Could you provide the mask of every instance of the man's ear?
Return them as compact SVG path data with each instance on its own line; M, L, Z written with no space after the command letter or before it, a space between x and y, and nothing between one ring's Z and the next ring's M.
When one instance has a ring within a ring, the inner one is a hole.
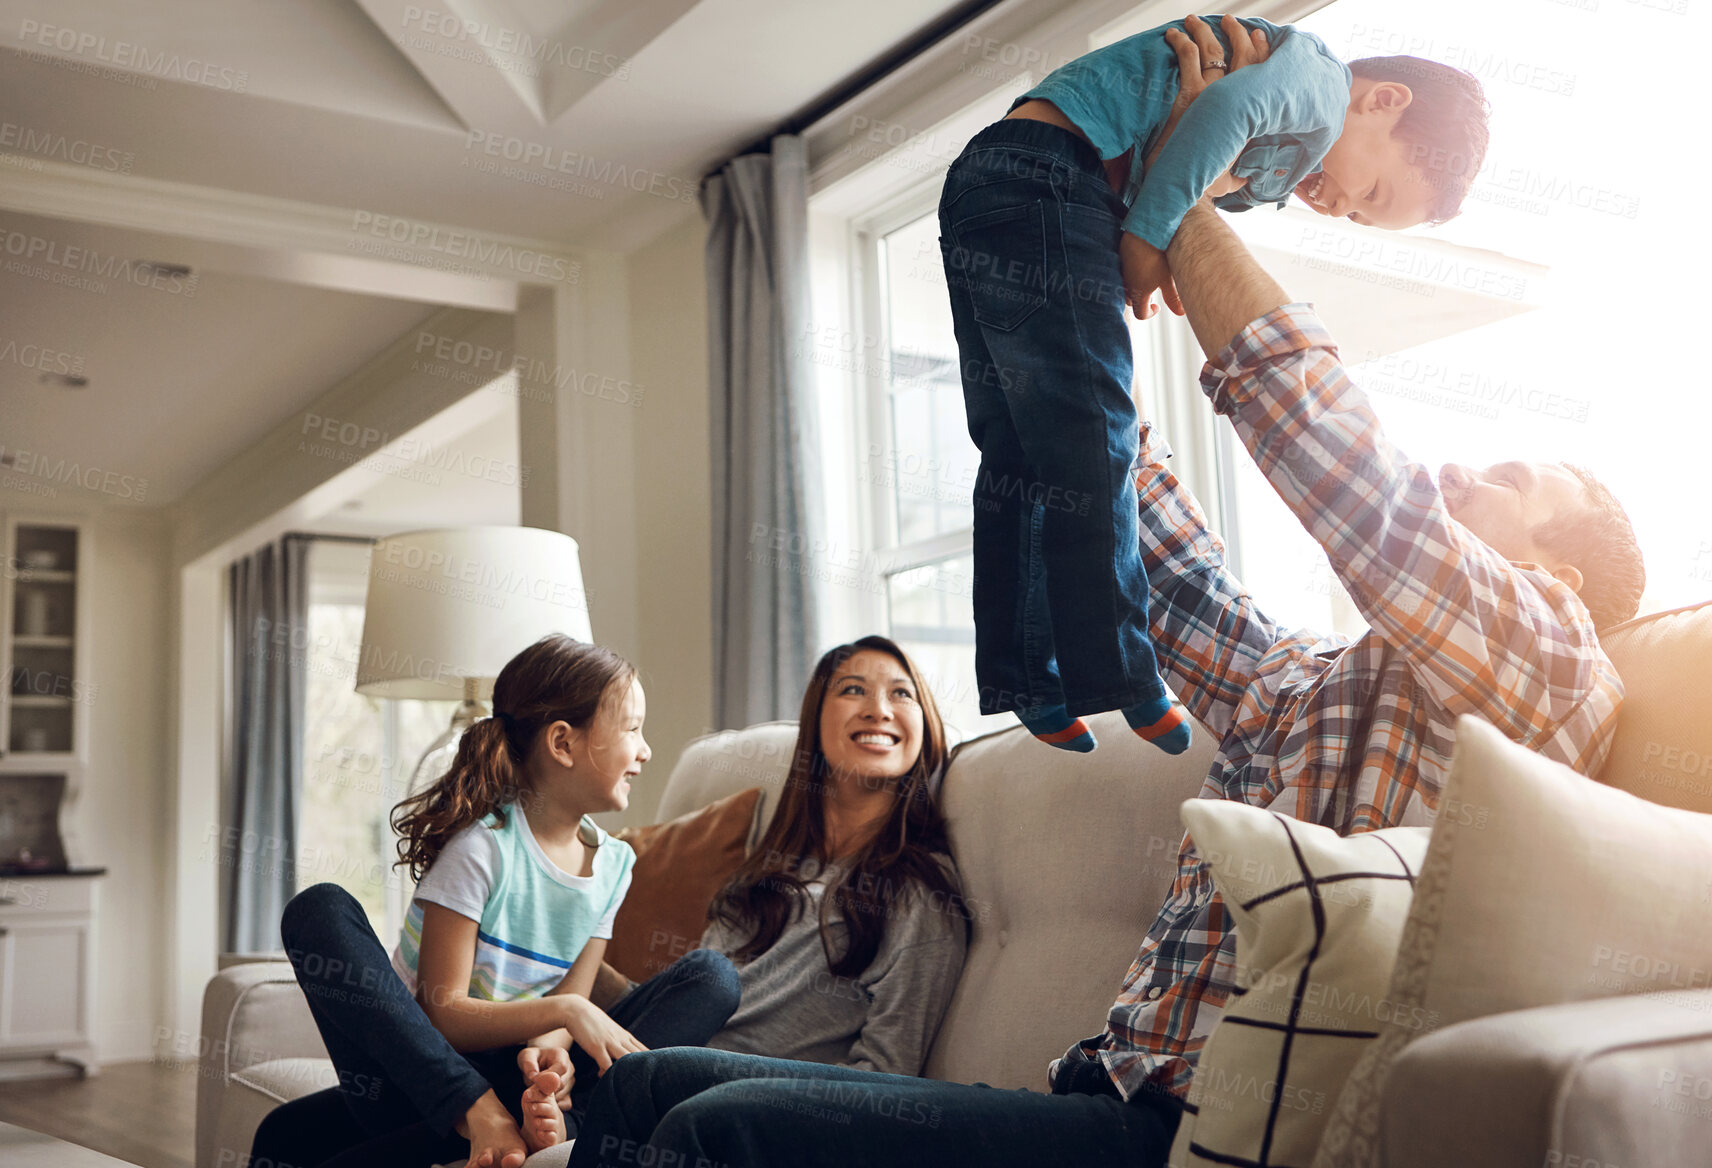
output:
M1580 570L1572 565L1566 564L1549 569L1552 575L1569 586L1575 592L1579 595L1584 583L1584 577Z

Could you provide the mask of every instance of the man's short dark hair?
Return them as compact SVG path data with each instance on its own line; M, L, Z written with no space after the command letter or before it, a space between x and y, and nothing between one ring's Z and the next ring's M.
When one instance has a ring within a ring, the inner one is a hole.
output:
M1353 75L1374 82L1395 82L1409 87L1413 98L1393 131L1410 145L1409 161L1423 172L1426 181L1437 193L1430 211L1429 223L1439 224L1455 216L1484 160L1489 140L1488 106L1481 83L1469 73L1444 64L1412 56L1369 57L1348 63Z
M1562 466L1577 477L1585 488L1584 506L1567 509L1539 526L1532 537L1539 547L1580 570L1584 581L1577 593L1591 614L1596 631L1632 618L1638 610L1646 579L1643 559L1628 515L1609 490L1585 468L1566 463Z

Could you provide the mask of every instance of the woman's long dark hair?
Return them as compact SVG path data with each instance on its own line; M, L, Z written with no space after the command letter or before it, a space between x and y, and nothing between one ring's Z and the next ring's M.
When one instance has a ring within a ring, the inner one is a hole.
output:
M758 846L716 898L709 915L747 940L733 956L740 961L754 960L772 947L809 899L801 868L806 860L824 867L829 860L823 802L831 778L820 740L820 715L833 676L853 655L868 649L894 657L909 677L922 712L922 750L914 766L897 780L896 797L884 822L868 843L845 861L845 869L821 901L820 936L830 970L837 976L854 977L866 969L877 954L889 921L909 894L937 894L944 911L960 917L968 929L970 916L954 880L939 859L950 852L946 821L928 786L946 760L944 728L934 698L911 659L889 638L868 636L828 651L817 664L803 696L796 746L779 806ZM833 908L844 918L847 941L842 953L835 952L828 924Z
M540 731L557 720L586 729L604 703L627 691L637 672L627 660L607 649L560 634L549 634L514 656L499 673L493 691L493 715L476 722L461 738L451 769L430 786L400 802L392 811L391 824L400 837L395 867L408 866L412 878L419 881L454 835L491 814L503 815L502 808L527 794L522 767Z

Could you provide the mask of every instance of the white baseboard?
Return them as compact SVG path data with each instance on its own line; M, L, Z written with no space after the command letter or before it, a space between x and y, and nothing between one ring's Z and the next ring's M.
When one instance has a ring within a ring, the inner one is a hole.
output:
M15 1081L56 1078L78 1078L82 1072L78 1066L45 1056L38 1058L27 1058L0 1060L0 1081Z

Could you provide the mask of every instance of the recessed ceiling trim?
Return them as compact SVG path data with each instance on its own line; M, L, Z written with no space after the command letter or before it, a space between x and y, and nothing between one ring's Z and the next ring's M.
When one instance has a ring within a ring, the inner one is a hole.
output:
M357 0L360 7L398 51L457 115L467 130L513 127L521 116L535 126L545 125L540 77L530 75L526 61L515 60L497 51L503 40L488 30L516 37L521 30L501 12L492 11L478 0L441 0L431 5L394 0Z
M629 76L630 60L698 5L702 0L650 0L642 4L632 0L606 0L581 17L571 19L559 30L557 47L567 66L542 73L543 101L548 122L557 122L581 99L608 81L624 82Z
M0 155L0 209L241 246L282 248L389 264L405 279L431 271L520 286L551 287L578 283L584 257L555 242L472 230L454 225L102 171L44 160L32 160L33 166L3 165L9 155Z

